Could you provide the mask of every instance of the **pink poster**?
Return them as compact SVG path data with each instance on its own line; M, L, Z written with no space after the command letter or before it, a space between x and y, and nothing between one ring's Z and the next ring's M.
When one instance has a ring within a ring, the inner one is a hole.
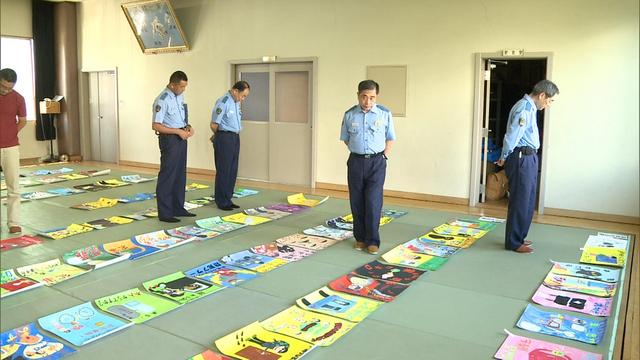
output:
M613 302L613 298L603 298L584 294L552 289L541 284L531 299L536 303L548 307L583 313L596 316L608 316L610 315Z
M502 345L494 356L496 359L507 360L602 360L602 355L585 351L575 348L534 339L518 336L507 332L508 336Z

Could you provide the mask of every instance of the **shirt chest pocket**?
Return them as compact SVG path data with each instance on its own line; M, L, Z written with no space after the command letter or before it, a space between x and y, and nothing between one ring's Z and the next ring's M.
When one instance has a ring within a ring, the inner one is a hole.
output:
M356 125L352 124L353 125L348 126L348 132L351 134L356 134L360 133L360 127Z
M368 126L369 131L374 134L378 134L378 133L382 132L382 124L378 122L370 124Z

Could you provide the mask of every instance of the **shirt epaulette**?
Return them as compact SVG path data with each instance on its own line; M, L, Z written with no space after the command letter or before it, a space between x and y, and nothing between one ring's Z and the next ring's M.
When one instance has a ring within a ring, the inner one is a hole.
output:
M350 108L346 111L345 110L345 114L350 112L354 110L358 107L360 106L358 105L354 105L354 106Z
M168 95L168 93L167 92L163 92L163 94L158 98L161 100L165 100L165 99Z
M229 97L228 96L224 96L221 101L222 103L226 103L226 101L227 101Z
M530 111L532 110L532 106L530 102L526 101L525 109L526 111Z
M390 113L391 111L387 108L384 106L377 104L376 105L377 107L383 111Z

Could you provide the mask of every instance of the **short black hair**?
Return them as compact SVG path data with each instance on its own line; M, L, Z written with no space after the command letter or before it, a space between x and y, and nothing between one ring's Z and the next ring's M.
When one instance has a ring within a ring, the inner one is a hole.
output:
M5 68L0 70L0 79L3 80L10 82L15 84L17 80L17 76L16 72L12 69L9 68Z
M552 97L559 93L559 90L557 86L552 82L548 80L542 80L537 83L534 86L531 93L533 96L543 93L548 97Z
M176 71L170 76L170 83L178 84L182 81L188 81L187 75L182 71L178 71L180 70Z
M240 92L242 92L247 89L250 89L250 86L248 82L242 80L237 82L233 85L232 89L235 89L239 91Z
M363 80L365 81L361 81L358 85L358 93L359 93L366 90L375 90L377 95L379 92L379 84L376 82L372 80Z

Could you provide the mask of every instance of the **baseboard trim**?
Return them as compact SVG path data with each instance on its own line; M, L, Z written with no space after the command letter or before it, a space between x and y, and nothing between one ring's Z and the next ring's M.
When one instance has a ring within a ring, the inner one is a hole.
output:
M124 166L129 166L145 168L157 170L159 170L159 164L155 164L142 162L129 161L125 160L120 160L117 165Z
M462 198L427 194L411 192L407 192L394 190L384 190L384 195L388 197L415 200L435 202L462 205L468 205L470 199L466 198ZM320 182L316 182L315 187L318 189L348 192L348 187L345 185Z
M640 225L640 217L636 217L601 213L572 210L554 208L550 208L544 207L544 215L550 215L567 217L611 222L618 223Z
M139 167L148 169L159 170L160 167L159 164L155 164L142 162L129 161L125 160L120 160L118 165L124 166L128 166ZM215 175L215 170L197 168L193 168L187 167L187 173L192 174L202 175L214 177Z

